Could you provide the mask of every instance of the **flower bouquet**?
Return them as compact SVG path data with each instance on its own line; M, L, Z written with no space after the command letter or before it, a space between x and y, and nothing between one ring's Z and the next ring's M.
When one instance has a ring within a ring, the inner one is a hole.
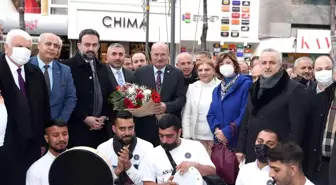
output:
M154 110L155 104L161 103L161 98L158 92L150 89L145 86L140 86L136 84L126 83L125 85L121 86L117 86L116 91L110 94L109 101L112 105L113 103L113 109L117 111L121 111L126 110L131 112L134 117L142 117L152 115L154 115ZM162 115L155 115L157 119L161 119Z

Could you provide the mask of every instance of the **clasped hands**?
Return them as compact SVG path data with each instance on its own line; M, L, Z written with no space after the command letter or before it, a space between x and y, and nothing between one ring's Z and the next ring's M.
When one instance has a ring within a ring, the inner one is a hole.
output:
M102 129L105 123L104 123L106 119L106 116L96 117L91 116L87 116L84 121L90 128L90 130L98 130Z
M129 158L129 145L125 146L118 152L118 162L117 166L114 170L114 171L116 175L117 176L121 175L119 174L130 169L132 165Z
M183 161L183 162L179 164L176 168L176 171L180 173L182 175L191 167L198 168L199 164L200 163L188 161ZM162 184L165 185L179 185L175 182L173 182L174 176L171 176L166 183Z

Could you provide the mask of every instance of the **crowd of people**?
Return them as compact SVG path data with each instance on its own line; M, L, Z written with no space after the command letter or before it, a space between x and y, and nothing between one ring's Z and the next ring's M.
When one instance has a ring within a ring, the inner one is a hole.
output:
M336 147L333 147L336 128L335 74L333 60L328 56L320 56L314 61L306 56L296 60L292 69L285 69L282 65L282 54L273 48L263 50L259 57L254 57L249 64L243 61L238 61L234 53L228 51L220 53L214 61L209 52L200 52L194 61L190 53L182 53L177 56L176 66L169 65L169 47L164 43L156 43L152 46L149 59L141 52L128 56L120 43L114 43L108 47L106 65L96 58L100 44L99 33L92 29L85 29L79 35L76 54L71 59L58 60L63 41L56 35L51 33L42 33L38 40L38 55L31 57L32 38L28 33L22 30L15 29L8 32L5 43L5 53L0 55L0 175L2 183L8 185L49 185L48 172L53 161L63 152L73 147L86 146L94 148L110 161L115 184L176 185L174 178L175 171L184 174L192 166L204 177L204 184L212 185L205 177L219 175L216 171L216 164L211 159L214 144L222 144L235 153L240 169L236 179L235 185L260 184L295 185L334 185L335 179L332 173L336 167ZM154 116L134 117L129 111L113 111L113 105L108 102L110 94L118 87L128 83L133 83L158 90L162 101L154 106ZM161 119L157 119L155 115L163 115Z

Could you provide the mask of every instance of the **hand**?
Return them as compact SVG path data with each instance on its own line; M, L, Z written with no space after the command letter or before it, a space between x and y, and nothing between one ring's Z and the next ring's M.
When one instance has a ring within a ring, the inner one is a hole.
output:
M163 184L166 185L179 185L175 182L173 182L174 176L172 176L168 179L167 183Z
M116 168L114 170L116 176L119 176L121 172L122 174L123 170L124 172L125 170L124 166L121 160L119 159L118 158L118 163Z
M227 139L224 135L222 131L223 130L221 130L218 128L216 128L215 132L215 136L221 143L226 144L228 143Z
M199 165L199 163L188 161L183 161L183 162L179 164L176 168L176 170L180 172L181 176L182 175L191 167L195 167L196 169Z
M235 154L239 163L240 163L245 159L245 155L242 153L237 153Z
M164 114L166 112L167 108L165 103L161 102L162 103L156 103L154 106L154 114Z
M104 123L107 117L106 116L102 116L98 118L97 117L97 121L102 124L104 125L106 123Z
M125 172L126 171L130 169L132 165L129 158L129 144L128 146L124 146L123 149L122 148L120 152L118 152L119 157L118 158L123 164Z
M91 116L87 116L84 121L90 128L90 130L99 130L101 129L103 125L100 123L99 122L98 118Z

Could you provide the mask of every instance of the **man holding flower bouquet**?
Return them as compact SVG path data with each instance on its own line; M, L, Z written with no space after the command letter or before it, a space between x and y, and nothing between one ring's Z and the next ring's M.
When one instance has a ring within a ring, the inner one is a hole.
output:
M180 118L181 116L181 111L186 101L186 88L183 73L179 70L173 66L169 65L169 50L168 46L164 43L154 43L151 49L151 60L152 64L140 68L135 72L134 79L134 83L139 85L143 85L158 92L161 98L161 103L155 103L154 110L153 109L154 115L141 117L137 117L135 120L136 124L135 129L138 137L150 142L155 146L160 145L158 133L157 119L155 115L161 115L167 113L174 114Z

